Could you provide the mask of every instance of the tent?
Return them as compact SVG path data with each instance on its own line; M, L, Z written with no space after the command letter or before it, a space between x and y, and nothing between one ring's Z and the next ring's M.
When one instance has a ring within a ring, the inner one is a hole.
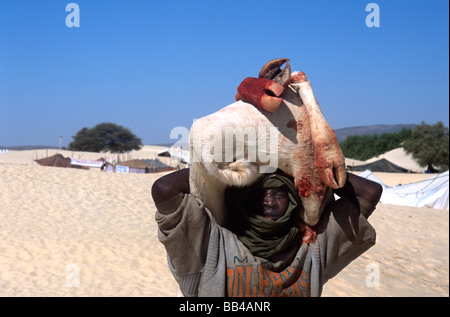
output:
M132 160L126 161L116 164L115 169L116 172L129 173L148 173L151 167L147 164L141 160L136 159Z
M169 157L173 159L182 163L187 163L187 165L190 161L190 151L186 150L184 150L180 147L177 148L171 147L158 153L158 156L163 157Z
M116 166L116 172L121 171L119 172L138 173L151 173L175 170L176 168L171 167L167 165L156 159L142 160L135 159L119 163Z
M354 166L348 166L349 169L353 171L362 171L369 170L373 172L381 172L402 173L406 173L409 171L408 170L393 163L384 158L380 159L370 163Z
M150 171L151 172L159 172L175 170L176 168L170 166L165 164L159 160L157 159L150 159L146 160L141 160L144 162L150 166L151 166Z
M419 173L423 172L427 167L419 165L417 161L413 158L412 154L406 152L402 146L398 148L394 149L387 152L378 156L378 157L367 160L365 163L370 163L379 159L385 158L390 162L405 169L412 171L410 172L415 172ZM357 165L364 164L362 163Z
M365 170L365 171L359 174L358 176L361 177L365 178L380 184L381 186L382 184L383 189L387 188L391 188L392 187L388 185L383 182L377 177L369 170Z
M77 159L71 158L71 163L72 165L76 165L90 167L94 167L101 168L105 163L103 159L99 160L78 159Z
M360 177L366 178L381 184L383 187L383 193L380 200L382 203L415 207L427 207L437 209L445 209L449 210L449 171L447 171L425 180L409 184L392 187L379 180L369 169L359 174Z
M34 161L43 166L63 167L80 168L85 168L85 167L73 165L71 163L71 158L65 158L63 155L59 154L55 154L55 155L40 159Z

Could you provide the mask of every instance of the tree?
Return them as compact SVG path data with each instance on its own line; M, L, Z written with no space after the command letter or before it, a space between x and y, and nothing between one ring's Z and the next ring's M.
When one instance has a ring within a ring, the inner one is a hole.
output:
M412 154L413 158L422 166L427 166L428 172L436 172L435 167L440 167L441 172L442 171L448 170L449 164L449 132L448 127L445 127L441 121L432 126L423 122L412 130L412 138L404 142L404 148L406 152Z
M140 149L142 145L141 139L136 136L127 128L111 123L100 123L90 129L84 127L73 136L73 140L69 145L69 150L97 152L108 151L112 153L122 153Z
M345 157L364 161L368 159L379 155L399 147L402 147L402 143L412 135L412 130L403 128L401 131L393 133L389 133L365 135L350 135L343 141L340 144L341 149Z

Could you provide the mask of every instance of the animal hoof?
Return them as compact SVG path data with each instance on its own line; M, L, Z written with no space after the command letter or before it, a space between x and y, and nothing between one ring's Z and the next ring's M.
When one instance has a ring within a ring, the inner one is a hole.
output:
M337 182L338 188L342 188L345 184L347 179L347 174L345 164L343 164L336 169L334 174Z
M324 184L329 187L336 189L343 187L346 181L346 171L345 166L346 165L342 166L327 168L323 169L321 173L321 178Z
M291 70L289 62L289 59L285 58L280 58L269 61L265 64L261 70L258 77L263 78L269 79L276 82L284 87L288 86L291 76ZM286 63L285 68L281 71L281 66Z

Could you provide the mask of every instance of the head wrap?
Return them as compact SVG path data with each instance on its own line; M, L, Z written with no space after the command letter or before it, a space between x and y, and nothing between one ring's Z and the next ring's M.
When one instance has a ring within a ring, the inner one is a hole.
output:
M302 207L301 202L293 182L286 174L279 171L277 173L265 175L249 187L230 187L227 191L226 195L227 207L232 224L230 228L237 235L240 240L250 251L253 255L268 258L273 255L287 249L297 243L302 238L299 238L299 229L297 225L299 218L299 212ZM286 212L283 216L276 220L271 220L259 215L252 205L255 198L254 194L262 189L271 188L279 188L282 187L287 191L289 199L289 204Z

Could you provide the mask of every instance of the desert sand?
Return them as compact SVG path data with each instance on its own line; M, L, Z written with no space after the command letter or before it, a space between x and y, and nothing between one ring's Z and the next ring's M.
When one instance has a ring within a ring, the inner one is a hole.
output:
M69 157L97 159L105 154L46 150L34 151L11 151L0 155L0 296L134 296L169 297L177 295L177 286L168 268L165 251L157 238L157 227L154 218L156 209L151 196L151 187L154 181L166 173L148 174L126 174L102 172L95 167L88 170L39 166L34 160L57 152ZM395 206L380 203L370 220L377 231L377 244L352 263L324 286L323 296L382 296L449 296L449 210ZM400 174L374 173L378 178L390 185L405 184L429 178L428 174ZM124 159L153 158L162 148L147 146L143 150L130 153Z

